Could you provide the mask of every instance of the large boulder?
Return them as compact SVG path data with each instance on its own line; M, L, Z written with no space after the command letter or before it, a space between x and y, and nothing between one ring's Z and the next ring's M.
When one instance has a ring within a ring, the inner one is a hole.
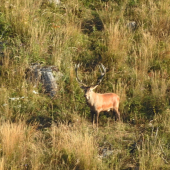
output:
M63 75L56 66L42 66L41 64L37 63L32 63L30 67L26 69L26 77L29 82L31 82L36 86L38 86L39 83L41 83L44 89L44 92L49 94L52 98L53 97L56 95L57 89L57 83Z

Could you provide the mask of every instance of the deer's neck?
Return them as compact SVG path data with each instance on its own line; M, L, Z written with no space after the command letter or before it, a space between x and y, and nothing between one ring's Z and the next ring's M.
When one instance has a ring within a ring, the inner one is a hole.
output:
M95 95L96 93L92 91L90 94L90 96L88 100L87 101L88 104L93 107L95 102Z

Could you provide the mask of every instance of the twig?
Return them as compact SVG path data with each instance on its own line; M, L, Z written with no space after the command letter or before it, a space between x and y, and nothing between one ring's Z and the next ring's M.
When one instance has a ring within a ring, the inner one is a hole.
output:
M158 128L159 130L158 126L155 134L155 141L156 141L158 133Z
M160 143L160 148L162 152L162 153L166 158L166 156L165 152L164 152L162 147ZM164 161L164 162L168 164L168 162L162 155L161 157Z
M164 159L162 155L161 157L164 161L167 165L168 163L168 162L165 158Z

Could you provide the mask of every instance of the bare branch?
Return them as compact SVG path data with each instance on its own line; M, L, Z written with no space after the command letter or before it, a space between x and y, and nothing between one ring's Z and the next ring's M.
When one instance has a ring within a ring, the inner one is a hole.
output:
M160 145L160 149L161 149L163 155L160 157L164 160L164 161L167 165L168 163L168 162L163 156L164 155L166 157L165 151L164 153L161 143Z

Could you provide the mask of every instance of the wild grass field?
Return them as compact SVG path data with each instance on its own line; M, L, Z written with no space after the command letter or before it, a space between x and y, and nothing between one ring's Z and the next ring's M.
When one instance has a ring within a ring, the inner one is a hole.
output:
M170 169L170 68L170 0L71 0L63 0L57 5L47 0L0 0L0 169L23 170L51 170L55 169L61 170L155 170ZM83 92L76 80L75 67L80 62L79 76L82 81L89 85L95 84L100 73L98 66L102 63L106 68L106 74L102 82L94 91L100 93L112 92L120 95L120 107L121 119L118 123L112 119L110 113L100 113L98 130L92 128L90 116L90 110L86 103ZM27 80L26 71L32 63L41 63L45 66L53 65L57 67L63 75L61 79L57 81L58 87L56 96L52 98L43 93L43 88L41 84L37 86ZM135 27L131 27L130 23L135 21Z

